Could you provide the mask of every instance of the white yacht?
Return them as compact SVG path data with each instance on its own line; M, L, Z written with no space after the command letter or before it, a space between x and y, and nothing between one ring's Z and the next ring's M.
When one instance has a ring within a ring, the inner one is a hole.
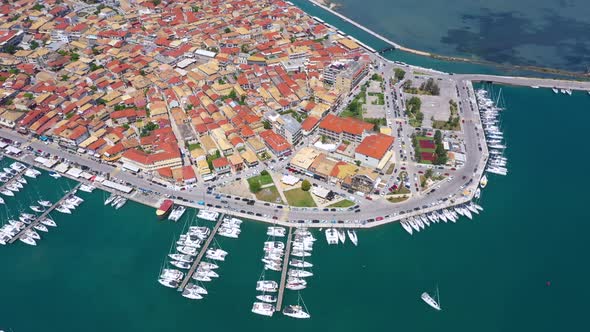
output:
M303 261L305 260L292 259L291 261L290 259L289 265L294 267L301 268L308 268L313 267L313 264L309 262Z
M268 226L267 234L268 236L283 237L286 235L286 229L283 227L276 227L270 226L269 228Z
M283 314L290 317L295 318L302 319L306 319L310 318L310 315L306 312L304 310L302 306L298 305L289 305L283 309Z
M191 263L194 259L193 257L189 255L179 254L170 254L168 255L171 259L184 262Z
M256 289L257 291L270 292L276 292L278 288L278 284L276 281L272 280L259 280L256 285Z
M313 276L313 274L312 272L300 269L290 269L288 272L288 276L292 277L303 278Z
M41 224L36 224L32 227L39 231L46 232L48 232L48 228L45 225Z
M32 238L32 239L39 240L41 239L40 235L35 231L31 229L27 229L25 232L25 235Z
M337 233L339 241L343 244L344 244L346 239L346 235L344 231L342 230L338 230Z
M53 204L49 201L45 200L38 200L37 203L42 206L45 207L51 207L52 205Z
M211 221L216 221L219 215L219 213L214 211L211 211L203 209L201 211L200 209L197 215L198 218Z
M268 303L260 302L255 302L254 301L253 306L251 311L256 314L272 317L275 311L275 309L274 305Z
M184 276L184 272L174 269L170 269L167 268L163 269L160 275L160 278L167 279L181 280Z
M71 214L71 210L63 205L60 205L56 207L55 210L59 212L67 214Z
M173 279L158 278L158 282L161 284L166 287L173 288L178 288L180 284L179 283L177 280Z
M300 290L305 289L307 284L305 280L298 278L289 278L287 281L286 288L292 290Z
M400 221L401 226L411 235L413 234L412 227L408 225L407 221L401 220L403 221Z
M5 188L13 192L19 192L19 188L13 184L8 184L10 185L6 185Z
M177 261L171 261L170 264L178 268L183 269L189 269L191 265L191 264L187 262Z
M32 171L34 170L28 169L27 169L24 174L26 176L32 178L36 178L37 176L36 172Z
M104 204L105 206L111 204L118 196L114 194L111 194L104 202Z
M257 295L256 298L261 301L268 303L275 303L277 300L276 296L272 295L266 294L264 295Z
M188 283L185 288L185 289L189 289L198 294L204 294L204 295L208 294L208 291L203 287L193 283Z
M218 232L219 235L222 236L230 238L238 238L240 233L240 231L238 228L228 227L220 227L219 231Z
M54 227L58 226L57 225L54 220L51 219L47 217L43 217L45 218L40 219L40 223L46 226Z
M175 221L175 222L179 220L182 217L186 210L186 207L180 205L173 209L173 210L168 217L168 220Z
M177 248L178 252L183 254L186 255L194 256L198 254L197 248L189 246L178 246Z
M212 280L211 277L210 277L203 273L199 272L195 272L192 276L192 278L198 281L204 282L208 282Z
M204 261L206 262L201 262L199 263L199 267L201 267L205 269L217 269L218 267L219 266L213 263L209 262Z
M486 175L484 174L480 180L480 185L482 189L486 187L488 180Z
M32 238L25 235L23 235L18 239L21 241L26 244L34 246L36 246L36 241Z
M91 185L87 185L83 184L79 187L79 190L90 193L94 190L97 188Z
M59 174L55 172L50 172L49 175L50 176L56 179L63 177Z
M0 193L6 196L8 196L13 197L14 195L14 193L13 192L9 190L4 189L0 191Z
M121 197L121 198L117 203L115 206L115 209L118 209L122 207L127 202L127 198L125 198Z
M186 298L193 299L202 299L203 297L202 295L191 289L185 288L182 293L182 296Z
M338 244L338 236L337 231L333 228L328 228L330 229L326 229L325 234L327 242L331 245L334 244Z
M277 241L266 241L268 242L264 242L264 250L266 251L270 251L276 249L282 250L285 248L285 244L283 242Z
M310 257L311 255L312 254L308 252L303 250L292 250L291 255L292 255L296 257Z
M559 92L557 88L553 87L552 89L553 93L558 94Z
M421 295L421 299L433 308L440 311L441 309L439 301L436 301L439 299L438 292L438 286L437 289L437 300L433 299L427 292L423 292Z
M220 249L208 249L206 253L206 257L209 259L223 261L225 260L225 257L227 254L228 253Z
M407 221L412 228L418 232L420 231L420 227L419 226L413 219L414 218L411 218L407 220Z
M425 229L425 226L421 219L419 217L415 217L414 219L413 217L413 221L420 227L418 228Z
M200 268L197 268L196 273L202 274L212 278L216 278L219 277L219 274L213 270Z
M351 242L356 246L358 246L358 238L355 230L347 230L347 234Z
M34 211L40 213L42 213L46 210L39 206L32 205L31 207L30 205L30 209Z

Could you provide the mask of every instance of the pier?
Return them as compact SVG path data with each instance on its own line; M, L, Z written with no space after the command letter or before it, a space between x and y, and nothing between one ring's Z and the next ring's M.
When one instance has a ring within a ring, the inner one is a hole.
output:
M178 288L178 291L183 291L187 283L188 283L198 266L206 252L210 244L217 232L223 222L225 215L221 214L217 222L206 241L203 245L198 255L195 259L192 265Z
M292 227L289 227L289 229L286 246L285 255L283 259L283 265L281 275L277 299L276 307L276 311L280 311L282 304L283 300L288 268L289 258L291 250L292 234Z
M28 225L9 241L9 243L13 243L22 236L25 232L33 227L38 224L40 220L44 218L51 212L68 197L76 192L78 188L82 185L82 183L78 183L75 187L49 208Z
M22 176L27 169L26 167L25 169L19 172L11 178L10 177L9 181L8 181L4 183L0 186L0 190L3 190L7 188L5 187L15 182L21 176Z
M487 82L496 83L504 85L521 86L529 86L527 87L535 86L543 88L554 88L575 90L590 91L590 81L576 81L559 79L524 77L505 76L476 74L454 74L455 79L468 80L474 82Z

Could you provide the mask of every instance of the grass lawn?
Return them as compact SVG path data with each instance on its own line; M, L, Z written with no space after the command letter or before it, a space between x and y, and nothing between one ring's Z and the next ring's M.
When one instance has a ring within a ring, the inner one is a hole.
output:
M393 194L409 194L410 192L411 191L402 184L401 183L397 190L395 190L390 193Z
M408 199L409 197L405 195L403 196L389 197L387 200L392 203L396 203L404 201Z
M301 188L298 188L283 192L290 206L303 207L317 207L310 193L302 190Z
M395 164L393 163L392 163L387 170L386 173L388 175L392 174L395 168Z
M449 130L453 131L457 131L461 130L460 122L459 124L458 122L456 126L452 126L446 121L435 120L434 122L433 120L432 126L434 129Z
M252 177L247 180L249 184L253 183L254 182L259 182L261 186L274 183L273 182L272 178L269 173L268 175L260 175Z
M275 203L283 203L281 199L280 195L275 185L261 189L257 194L256 192L256 198L259 200Z
M334 208L345 208L350 207L355 205L355 203L349 200L345 199L330 205L327 207Z

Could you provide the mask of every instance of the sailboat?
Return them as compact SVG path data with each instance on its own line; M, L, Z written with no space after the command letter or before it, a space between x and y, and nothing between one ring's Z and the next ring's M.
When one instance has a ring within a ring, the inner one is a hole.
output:
M358 245L358 238L355 230L347 230L347 234L352 243L356 246Z
M310 318L310 313L309 315L308 310L304 303L302 298L300 292L298 292L298 298L297 305L289 305L283 309L283 314L290 317L300 319L306 319Z
M440 311L441 310L439 294L438 286L437 285L436 294L436 300L431 297L427 292L423 292L421 295L421 299L430 306L435 309Z

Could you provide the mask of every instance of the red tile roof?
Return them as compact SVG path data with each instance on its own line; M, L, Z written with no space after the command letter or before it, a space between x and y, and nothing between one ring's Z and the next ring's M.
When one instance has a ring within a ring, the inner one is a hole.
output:
M372 158L379 159L383 158L385 154L394 142L394 138L392 136L381 134L377 134L375 135L371 135L364 138L360 145L356 148L355 152Z
M332 114L328 114L320 123L320 128L337 133L341 133L343 132L355 135L362 135L364 131L370 131L374 128L373 124L368 123L354 118L344 118L338 117Z

